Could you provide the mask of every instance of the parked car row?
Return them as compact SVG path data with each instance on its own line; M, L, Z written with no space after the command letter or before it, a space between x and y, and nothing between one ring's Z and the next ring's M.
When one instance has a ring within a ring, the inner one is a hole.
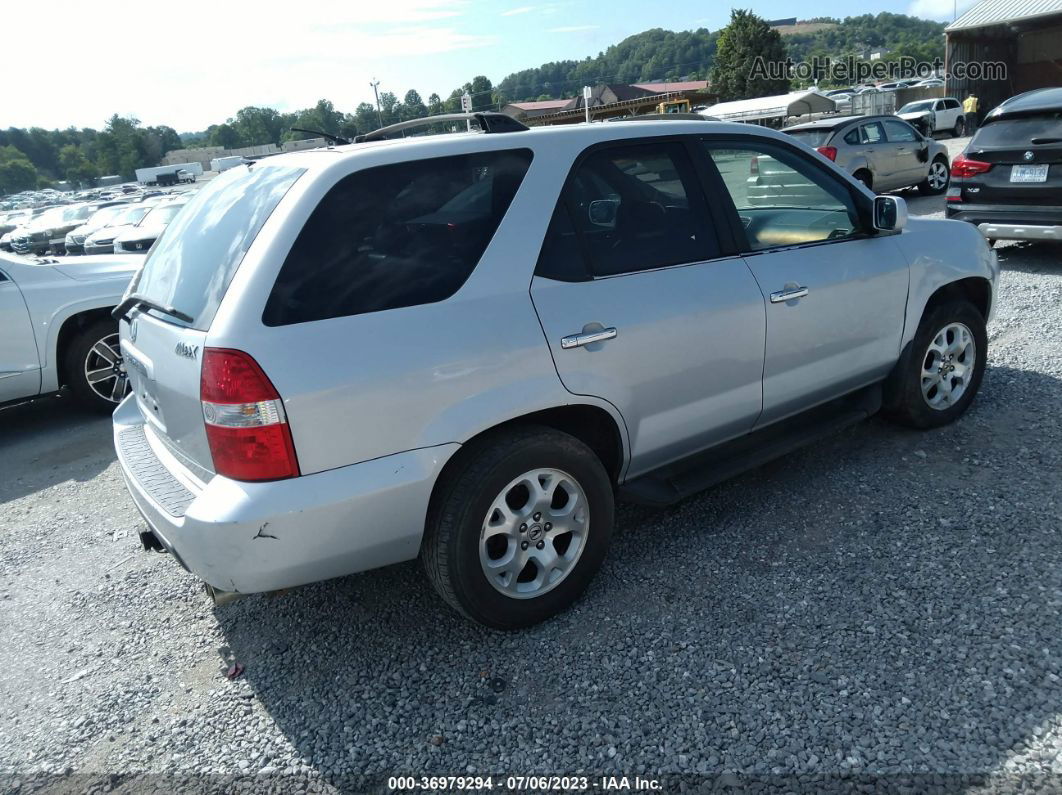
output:
M158 191L148 191L134 195L123 195L92 202L16 211L0 219L0 249L26 255L94 254L120 252L144 253L194 191L171 195ZM142 228L138 225L149 216L150 220ZM161 212L153 212L158 206Z

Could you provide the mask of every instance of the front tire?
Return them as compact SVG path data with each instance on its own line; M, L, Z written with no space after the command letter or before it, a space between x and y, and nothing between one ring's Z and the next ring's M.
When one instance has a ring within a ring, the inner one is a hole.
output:
M110 413L115 409L128 392L128 382L119 348L117 324L110 320L97 320L78 331L67 347L64 358L64 370L65 382L80 403L91 410Z
M965 131L965 120L961 117L957 119L954 129L954 137L962 137Z
M577 438L549 428L530 426L492 434L460 451L461 459L444 477L430 509L421 552L422 563L434 587L447 603L470 619L493 629L511 630L530 626L552 617L574 603L599 569L610 542L614 511L613 485L599 458Z
M926 177L918 186L919 193L927 196L940 195L946 191L950 183L950 171L946 159L942 157L937 157L930 163Z
M897 423L920 429L939 427L955 421L966 411L980 387L987 357L987 336L985 319L969 301L954 301L936 307L923 318L909 349L887 381L885 387L885 415Z

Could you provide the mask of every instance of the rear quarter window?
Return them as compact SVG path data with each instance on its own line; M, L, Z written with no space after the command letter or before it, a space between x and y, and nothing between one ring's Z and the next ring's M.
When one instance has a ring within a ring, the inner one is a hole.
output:
M381 311L444 300L454 294L470 276L502 220L533 158L530 150L520 149L427 159L365 169L343 178L326 194L304 225L282 266L264 309L263 322L270 327Z

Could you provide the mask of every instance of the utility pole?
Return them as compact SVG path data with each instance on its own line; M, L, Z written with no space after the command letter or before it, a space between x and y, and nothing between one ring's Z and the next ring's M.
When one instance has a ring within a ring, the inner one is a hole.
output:
M374 77L370 84L374 91L378 116L379 124L382 129L383 125L382 112L379 97L378 88L380 81Z

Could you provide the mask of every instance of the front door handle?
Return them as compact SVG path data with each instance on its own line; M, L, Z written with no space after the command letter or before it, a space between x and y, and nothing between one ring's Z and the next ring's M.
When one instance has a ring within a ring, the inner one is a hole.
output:
M572 349L583 346L612 339L616 337L618 333L616 327L610 327L599 331L577 334L566 336L561 339L561 345L562 349Z
M807 296L810 290L806 287L794 287L770 293L770 301L773 303L782 303Z

